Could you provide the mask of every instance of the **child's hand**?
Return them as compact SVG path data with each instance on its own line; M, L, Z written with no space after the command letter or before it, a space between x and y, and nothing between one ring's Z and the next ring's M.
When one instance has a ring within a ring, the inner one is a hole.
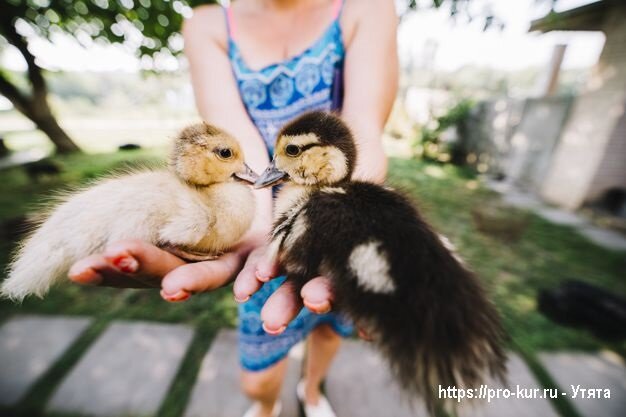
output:
M231 281L240 269L245 258L241 253L236 251L227 253L215 260L195 263L188 263L166 251L145 242L134 240L115 242L105 249L103 253L90 256L75 263L70 269L69 278L78 284L130 288L161 288L161 296L166 300L171 302L184 301L197 292L209 291L220 287Z
M304 305L314 313L323 314L331 310L333 299L329 280L324 277L316 277L306 283L298 295L294 290L290 281L283 283L270 297L265 304L261 312L264 328L267 333L274 334L282 333L290 321L294 319ZM260 289L264 282L277 277L278 273L278 267L275 260L268 253L267 247L263 246L252 251L244 267L236 278L233 289L235 298L238 302L245 302L253 294Z

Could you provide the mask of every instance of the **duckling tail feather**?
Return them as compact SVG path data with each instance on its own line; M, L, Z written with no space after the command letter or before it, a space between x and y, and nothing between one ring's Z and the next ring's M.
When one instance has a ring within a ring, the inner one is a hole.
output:
M336 294L336 308L349 316L372 337L374 345L386 359L393 375L409 398L422 398L432 415L437 406L456 406L456 399L441 399L438 388L477 388L491 377L504 382L506 357L502 346L505 337L496 308L489 300L478 279L436 234L424 228L419 239L415 239L414 246L424 245L420 249L411 254L400 250L386 252L397 269L393 270L395 291L379 292L363 291L363 287L354 287L353 283L360 280L345 279L345 274L330 274ZM366 264L372 269L370 276L382 268L376 266L375 257L369 254Z
M35 295L41 298L46 294L52 285L67 275L70 266L75 261L74 257L68 256L61 242L54 242L39 232L35 232L30 238L26 240L18 250L9 268L7 277L2 283L0 290L0 296L20 303L26 296Z
M442 305L435 307L417 303L404 310L403 314L408 314L406 322L390 317L382 317L374 328L379 337L375 343L386 358L394 375L409 395L417 394L424 400L428 409L433 413L436 406L444 403L455 406L456 400L441 398L439 388L475 388L488 381L489 376L504 382L505 366L505 355L501 346L503 336L495 310L481 294L474 293L466 304L467 310L459 312L459 305L443 301ZM435 300L445 300L445 295L431 295Z

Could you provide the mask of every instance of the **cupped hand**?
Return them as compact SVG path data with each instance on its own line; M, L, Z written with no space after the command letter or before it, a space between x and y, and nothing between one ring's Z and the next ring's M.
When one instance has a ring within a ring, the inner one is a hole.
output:
M278 266L275 261L267 257L267 246L258 246L251 251L247 248L255 245L250 242L243 242L237 250L225 254L214 260L194 263L188 263L168 252L146 242L135 240L124 240L110 245L100 254L92 255L76 262L70 269L69 278L78 284L128 288L161 288L161 295L166 301L177 302L186 300L194 293L213 290L227 284L237 275L233 288L235 300L239 302L245 302L268 281L278 275ZM325 277L316 277L305 284L298 294L288 279L268 299L261 312L264 329L271 334L280 334L297 315L303 306L317 314L325 314L332 309L333 296L329 279ZM367 335L359 328L359 335L366 340ZM247 261L243 262L248 252Z
M193 293L213 290L230 282L240 269L244 258L240 250L227 253L214 260L194 263L188 263L168 252L146 242L135 240L124 240L110 245L100 254L92 255L75 263L69 271L69 278L78 284L130 288L161 288L161 295L165 300L173 302L187 300Z
M333 296L328 278L322 277L316 277L305 284L298 294L290 281L285 281L267 300L261 312L261 317L265 331L271 334L281 334L289 322L295 318L303 306L315 313L322 314L329 312L332 306ZM245 302L266 282L278 276L279 268L274 258L268 256L268 247L262 246L252 251L246 263L236 279L233 288L235 299L239 302Z

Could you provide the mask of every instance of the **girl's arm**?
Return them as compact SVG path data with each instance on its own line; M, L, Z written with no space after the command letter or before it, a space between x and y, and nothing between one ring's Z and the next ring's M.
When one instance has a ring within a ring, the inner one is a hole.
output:
M269 163L267 148L258 131L251 121L240 98L238 89L227 53L226 23L222 9L214 5L195 8L193 17L185 21L182 32L185 40L185 54L188 60L194 94L197 108L203 120L222 128L233 135L242 145L248 165L259 174ZM271 228L272 210L271 190L257 190L257 217L253 230L264 235Z
M352 21L352 30L346 34L347 48L345 62L345 92L342 116L350 125L356 137L359 152L354 178L382 183L385 178L387 170L387 159L382 148L382 136L384 127L396 96L398 83L397 32L397 17L394 6L394 2L386 0L357 1L347 0L343 19L348 27Z

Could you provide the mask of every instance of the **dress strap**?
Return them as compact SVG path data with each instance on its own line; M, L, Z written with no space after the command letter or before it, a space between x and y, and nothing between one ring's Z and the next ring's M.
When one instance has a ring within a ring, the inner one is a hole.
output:
M229 39L234 39L236 32L236 23L233 17L232 8L228 5L223 7L223 8L225 15L227 30L228 35Z
M333 3L333 16L334 20L336 20L340 18L344 3L345 0L334 0Z

